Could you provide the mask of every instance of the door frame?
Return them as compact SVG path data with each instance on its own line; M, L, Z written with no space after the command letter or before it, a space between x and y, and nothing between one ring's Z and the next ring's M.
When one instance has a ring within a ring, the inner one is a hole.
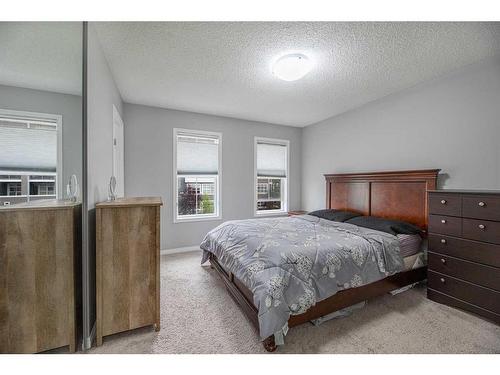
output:
M113 114L112 137L112 173L117 180L118 191L117 194L118 197L123 197L125 192L124 185L125 176L124 156L124 124L122 119L115 105L113 105ZM117 134L116 133L117 127L121 129L121 133L122 145L121 143L122 150L121 155L123 160L116 160L116 155L115 150ZM122 175L120 176L121 180L119 181L116 174L117 170L117 162L121 164Z

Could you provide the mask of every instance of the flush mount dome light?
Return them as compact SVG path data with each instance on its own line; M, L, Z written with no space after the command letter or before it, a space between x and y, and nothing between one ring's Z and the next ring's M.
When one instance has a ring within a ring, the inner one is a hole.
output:
M283 80L288 81L294 81L299 79L305 76L312 68L312 64L308 57L302 54L288 54L280 58L274 63L272 71L275 76Z

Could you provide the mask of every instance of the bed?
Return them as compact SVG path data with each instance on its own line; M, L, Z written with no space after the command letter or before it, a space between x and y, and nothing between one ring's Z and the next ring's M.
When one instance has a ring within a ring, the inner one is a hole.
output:
M229 292L260 332L264 347L269 352L275 351L289 328L317 319L375 297L426 279L426 266L410 267L398 253L399 246L394 236L349 224L332 222L305 215L275 219L256 219L234 222L226 222L209 233L201 245L205 258L222 278ZM363 215L400 220L416 225L425 233L427 229L427 191L435 189L439 170L425 170L338 174L325 174L326 188L326 208L357 212ZM255 242L259 244L256 251L249 252Z

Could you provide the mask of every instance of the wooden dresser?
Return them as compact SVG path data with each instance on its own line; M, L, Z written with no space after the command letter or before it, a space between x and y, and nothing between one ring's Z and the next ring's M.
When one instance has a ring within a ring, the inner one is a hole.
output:
M145 197L143 198L123 198L108 202L103 202L96 205L96 318L96 336L97 346L102 345L103 336L141 327L151 325L158 331L160 327L160 209L162 202L160 197Z
M69 345L70 353L76 350L76 293L80 278L79 266L81 219L81 205L73 202L52 200L42 200L0 207L0 353L35 353Z
M500 324L500 191L437 190L429 192L429 241L428 264L428 299L475 313Z

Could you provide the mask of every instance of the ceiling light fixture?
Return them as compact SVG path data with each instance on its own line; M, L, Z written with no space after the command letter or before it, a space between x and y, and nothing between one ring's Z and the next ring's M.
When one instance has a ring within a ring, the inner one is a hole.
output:
M311 70L312 66L312 62L308 58L308 57L302 54L289 54L279 58L273 65L272 71L275 76L283 80L288 81L294 81L299 79L303 77Z

